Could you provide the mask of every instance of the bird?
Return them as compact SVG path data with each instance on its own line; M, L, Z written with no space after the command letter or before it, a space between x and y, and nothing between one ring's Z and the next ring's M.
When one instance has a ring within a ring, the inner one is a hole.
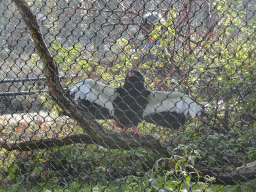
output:
M150 91L145 88L145 81L143 75L137 70L131 69L127 74L123 85L117 88L103 84L93 79L86 79L71 86L68 90L68 94L77 101L77 104L87 111L96 119L104 119L102 120L112 119L116 121L118 125L122 128L124 133L129 134L128 128L133 128L132 133L137 133L140 138L142 136L137 127L140 122L144 121L168 128L177 130L178 129L185 124L185 116L188 114L193 117L200 116L203 112L202 107L195 101L186 94L179 92Z

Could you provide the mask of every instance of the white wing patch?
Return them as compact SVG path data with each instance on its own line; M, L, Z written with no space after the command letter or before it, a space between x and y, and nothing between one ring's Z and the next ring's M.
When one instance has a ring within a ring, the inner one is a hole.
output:
M80 100L84 99L97 104L108 109L110 114L114 116L114 108L112 103L117 96L116 89L116 88L105 85L91 79L86 79L85 81L79 82L75 84L69 89L70 93L76 100Z
M175 112L179 114L184 113L185 115L190 114L190 116L194 117L202 115L201 114L202 108L194 101L187 95L179 92L172 92L174 93L166 92L152 92L149 96L149 102L143 113L143 118L147 116L155 113L168 112Z

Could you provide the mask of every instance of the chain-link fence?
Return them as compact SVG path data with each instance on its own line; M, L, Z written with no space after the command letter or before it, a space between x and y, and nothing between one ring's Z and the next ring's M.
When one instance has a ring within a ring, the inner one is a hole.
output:
M91 0L87 1L51 0L1 0L0 5L1 14L0 23L0 110L1 114L0 121L1 146L0 159L0 191L255 191L256 181L256 142L256 97L256 53L256 2L252 0L182 0L178 1L166 0L131 0L119 1Z

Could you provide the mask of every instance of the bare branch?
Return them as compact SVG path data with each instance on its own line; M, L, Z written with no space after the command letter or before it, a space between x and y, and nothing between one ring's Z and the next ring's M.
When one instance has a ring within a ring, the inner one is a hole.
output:
M245 165L241 167L237 167L236 169L232 170L226 170L222 168L217 168L207 167L209 168L201 167L196 167L197 171L199 172L201 176L200 181L205 182L205 175L217 178L213 183L216 184L234 185L240 182L245 182L252 179L256 178L256 162L252 162ZM76 135L72 135L65 137L40 140L28 141L20 143L10 143L10 144L3 142L0 143L1 147L9 151L16 150L28 151L47 148L64 146L65 145L69 145L77 143L87 144L91 144L95 143L91 140L89 135L83 134L78 134ZM117 143L119 144L113 142L113 146L108 146L111 148L115 148L119 145L119 149L132 149L135 145L127 145L128 142L123 138L123 143ZM147 140L143 139L143 142L140 142L141 146L150 145L150 142L154 142L155 140L152 136L152 140ZM157 151L160 146L155 146L151 146ZM195 182L197 181L197 176L196 173L193 177ZM167 152L161 151L165 154Z
M247 164L240 167L238 167L233 170L229 170L222 168L218 168L220 169L210 167L206 168L204 167L200 167L196 168L199 172L200 174L205 176L206 175L213 177L217 178L216 179L213 183L213 184L232 185L236 185L240 183L241 182L246 182L255 178L256 178L256 162L250 162L252 163L247 163Z
M89 136L84 134L80 134L76 135L71 135L66 137L56 138L47 139L41 140L36 140L28 141L17 143L12 143L0 142L0 146L5 149L9 151L16 150L25 151L29 151L39 149L41 149L53 147L58 147L62 146L67 145L78 143L88 144L92 144L92 141L91 141Z

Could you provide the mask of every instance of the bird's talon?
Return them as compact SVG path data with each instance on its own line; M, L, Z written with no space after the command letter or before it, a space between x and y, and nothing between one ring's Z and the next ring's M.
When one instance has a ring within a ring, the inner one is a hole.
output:
M139 137L140 139L141 137L141 135L138 131L137 133Z
M125 129L124 128L123 133L124 133L128 135L129 135L130 131L128 131Z
M137 127L134 127L133 131L131 132L133 133L137 133L140 139L141 137L141 133L139 132Z

